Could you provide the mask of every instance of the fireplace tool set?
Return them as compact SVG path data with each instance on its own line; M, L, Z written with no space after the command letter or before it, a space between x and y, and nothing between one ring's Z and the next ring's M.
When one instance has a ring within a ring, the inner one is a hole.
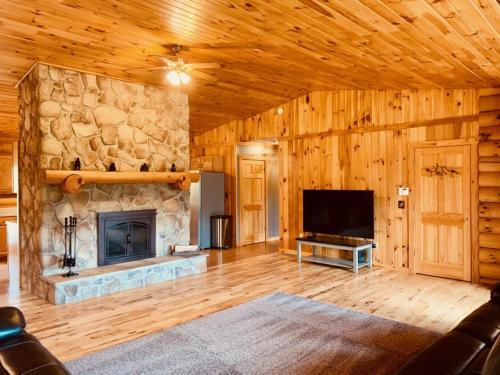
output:
M65 246L65 250L62 267L63 269L67 267L69 269L67 273L62 276L70 278L68 277L79 275L71 269L76 266L76 236L77 218L72 216L69 217L65 218L64 229L65 233L64 242Z

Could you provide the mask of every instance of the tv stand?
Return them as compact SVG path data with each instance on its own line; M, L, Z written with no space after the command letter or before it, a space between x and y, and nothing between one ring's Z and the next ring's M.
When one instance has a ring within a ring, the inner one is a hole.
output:
M372 268L372 256L373 242L359 239L351 239L338 237L333 237L317 235L310 236L305 236L296 238L297 242L297 260L299 264L303 260L311 262L343 267L352 269L353 273L358 273L359 268L366 267ZM347 259L316 255L317 247L323 247L341 250L352 251L353 257L352 261ZM311 256L302 256L302 245L312 245L313 252ZM358 262L358 255L360 251L366 251L366 261L361 263Z

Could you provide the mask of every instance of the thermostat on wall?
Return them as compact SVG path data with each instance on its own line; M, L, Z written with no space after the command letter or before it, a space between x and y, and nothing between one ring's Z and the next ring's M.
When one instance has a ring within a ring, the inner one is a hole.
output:
M409 194L409 190L411 190L407 187L399 187L399 195L402 196L408 196Z

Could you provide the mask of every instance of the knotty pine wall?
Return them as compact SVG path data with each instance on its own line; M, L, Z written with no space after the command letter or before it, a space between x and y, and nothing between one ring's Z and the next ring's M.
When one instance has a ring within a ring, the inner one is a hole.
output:
M276 139L279 143L280 189L281 193L280 218L281 246L286 249L295 249L295 237L302 232L302 189L318 188L349 189L374 189L376 198L376 239L379 245L374 254L376 262L399 269L409 267L408 225L409 207L402 209L397 208L398 198L408 202L407 197L398 197L397 190L398 186L408 186L408 144L416 142L438 141L470 138L478 139L478 92L474 89L432 89L428 90L344 90L318 91L283 104L283 114L279 115L276 108L243 120L234 121L192 137L190 151L192 156L209 155L221 155L225 156L226 188L226 213L235 215L235 147L237 143L266 139ZM474 276L478 280L477 263L477 241L473 244ZM477 185L477 176L472 176L473 182ZM477 233L477 219L474 227Z

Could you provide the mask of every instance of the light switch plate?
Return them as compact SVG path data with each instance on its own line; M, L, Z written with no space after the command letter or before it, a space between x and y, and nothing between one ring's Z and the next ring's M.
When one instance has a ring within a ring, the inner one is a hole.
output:
M410 189L407 187L399 187L399 195L402 196L408 196L409 194Z

